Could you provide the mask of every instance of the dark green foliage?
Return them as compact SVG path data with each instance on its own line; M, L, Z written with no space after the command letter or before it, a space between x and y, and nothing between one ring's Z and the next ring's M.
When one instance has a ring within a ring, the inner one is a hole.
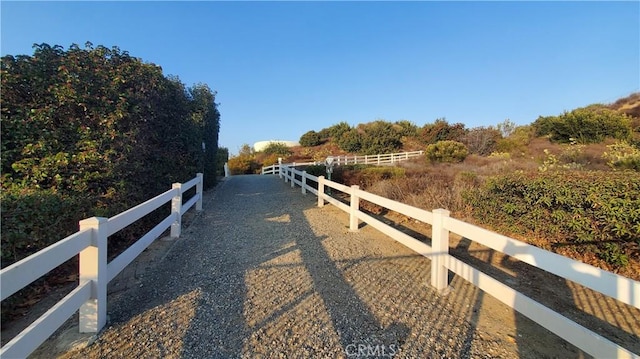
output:
M427 160L434 162L461 162L468 156L468 148L462 143L454 141L440 141L426 147L425 153Z
M607 138L626 140L630 139L632 131L631 124L631 120L625 115L619 112L600 105L591 105L591 106L576 109L570 112L566 112L559 116L539 117L532 125L535 130L536 136L549 136L552 141L567 143L575 141L579 143L598 143Z
M464 124L458 123L451 125L444 119L438 119L432 124L425 124L419 132L419 136L423 143L428 144L434 144L440 141L444 141L448 140L461 142L467 131Z
M325 176L326 178L326 166L324 165L309 165L304 168L305 171L309 174L315 176Z
M204 180L204 188L207 189L215 185L217 175L219 120L220 116L215 99L216 92L211 90L206 84L197 84L187 90L190 96L190 111L191 120L200 130L205 132L198 134L196 130L191 133L193 137L185 140L197 143L200 135L205 148L203 157L204 165L198 168L203 168Z
M396 152L400 150L402 146L401 137L402 139L402 133L392 124L385 121L380 120L358 126L358 130L361 135L361 148L359 153L365 155L388 153Z
M401 120L396 122L395 121L394 128L395 126L397 132L399 132L401 136L406 137L416 137L418 134L418 128L413 122L406 120Z
M229 159L229 152L228 148L224 147L219 147L217 151L216 158L217 156L216 163L216 168L217 168L216 172L218 176L223 176L225 175L224 168L225 163L227 163Z
M362 147L362 137L356 129L351 129L340 136L336 141L337 144L342 150L353 153L359 153Z
M321 140L331 139L335 140L339 138L346 132L350 131L353 128L349 124L343 121L335 125L333 125L328 128L322 129L319 133Z
M2 61L1 135L2 207L2 267L78 230L76 222L88 216L112 216L169 189L172 182L184 182L204 170L206 187L215 183L216 159L219 119L214 93L204 84L187 89L178 79L163 76L161 68L141 61L116 48L93 47L89 43L84 50L73 44L66 52L61 46L35 45L33 56L3 56ZM207 151L202 150L203 140Z
M300 145L304 147L311 147L316 146L322 144L322 139L318 133L312 130L311 130L302 135L299 141Z
M527 175L515 174L495 177L487 182L485 186L466 194L465 199L472 205L474 216L498 230L513 233L540 236L558 243L583 244L583 250L594 250L600 257L617 266L626 264L628 252L637 252L640 244L640 174L633 172L622 173L612 172L566 172L562 171Z

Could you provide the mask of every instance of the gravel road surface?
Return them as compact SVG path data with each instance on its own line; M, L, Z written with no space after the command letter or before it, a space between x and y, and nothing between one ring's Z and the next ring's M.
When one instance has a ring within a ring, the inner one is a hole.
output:
M430 261L365 225L356 233L348 232L348 215L329 205L317 209L315 195L303 195L277 176L231 176L205 195L204 212L198 216L152 271L147 271L137 285L109 298L109 323L90 346L63 354L67 358L359 358L384 357L407 358L504 358L585 357L578 350L458 278L453 278L451 294L440 296L429 285Z

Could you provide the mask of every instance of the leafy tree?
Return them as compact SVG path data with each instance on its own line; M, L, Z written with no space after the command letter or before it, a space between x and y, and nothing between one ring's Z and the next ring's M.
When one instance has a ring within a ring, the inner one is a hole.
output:
M299 141L301 146L306 147L313 147L321 144L322 140L319 134L315 131L311 130L302 135Z

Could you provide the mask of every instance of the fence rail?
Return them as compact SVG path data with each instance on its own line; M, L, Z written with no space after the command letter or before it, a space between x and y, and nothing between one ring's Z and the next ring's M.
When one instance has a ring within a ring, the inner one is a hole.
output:
M335 164L339 165L358 164L373 164L377 165L386 164L393 164L423 155L424 151L412 151L408 152L385 154L354 156L332 156ZM263 175L270 175L279 174L280 166L284 166L291 167L323 164L323 162L303 162L301 163L275 164L270 166L263 167L261 173Z
M431 259L431 285L441 292L445 291L448 286L448 271L450 270L472 284L594 357L640 358L639 355L580 325L455 257L449 255L449 234L454 233L556 275L574 282L634 307L640 309L640 282L568 258L453 218L449 216L449 211L442 209L427 211L360 190L358 186L347 186L326 180L323 176L317 177L309 175L290 166L283 165L280 169L281 177L293 187L297 184L302 187L302 193L313 192L318 198L318 206L323 207L327 201L350 214L350 231L357 231L361 220L418 253ZM390 226L359 210L359 199L364 199L375 204L428 224L432 225L431 246L408 235ZM350 195L349 205L325 193L326 186ZM308 184L311 182L317 183L317 190Z
M156 239L171 226L171 237L180 237L181 216L194 205L198 211L202 210L203 175L199 172L196 177L183 184L177 183L169 190L143 203L110 218L92 217L79 222L80 227L79 231L36 253L15 263L0 271L1 300L5 299L76 255L80 254L79 285L20 333L0 349L0 357L9 358L23 358L28 356L78 310L80 310L79 328L81 332L97 332L106 324L107 294L107 284L114 278ZM170 201L172 205L172 211L168 216L113 260L107 264L107 238L114 234ZM186 204L182 204L182 193L196 186L195 194Z

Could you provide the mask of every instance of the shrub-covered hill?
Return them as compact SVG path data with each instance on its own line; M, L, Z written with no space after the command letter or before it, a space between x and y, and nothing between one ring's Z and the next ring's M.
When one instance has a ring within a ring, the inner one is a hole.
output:
M259 153L251 152L249 148L234 159L242 158L247 166L258 170L262 164L269 165L282 156L286 162L321 161L328 155L366 153L372 148L385 153L415 150L425 150L425 157L401 163L396 170L363 166L343 166L334 171L333 179L348 185L357 184L367 190L392 199L425 209L446 208L455 216L558 253L640 280L640 125L638 114L640 94L633 94L610 105L595 104L553 116L540 117L529 126L517 126L508 120L491 127L467 128L463 123L451 124L442 119L420 126L407 121L389 122L380 121L352 126L342 123L317 131L310 130L300 138L301 147L279 151L275 147ZM316 174L324 173L323 166L311 166L308 170Z

